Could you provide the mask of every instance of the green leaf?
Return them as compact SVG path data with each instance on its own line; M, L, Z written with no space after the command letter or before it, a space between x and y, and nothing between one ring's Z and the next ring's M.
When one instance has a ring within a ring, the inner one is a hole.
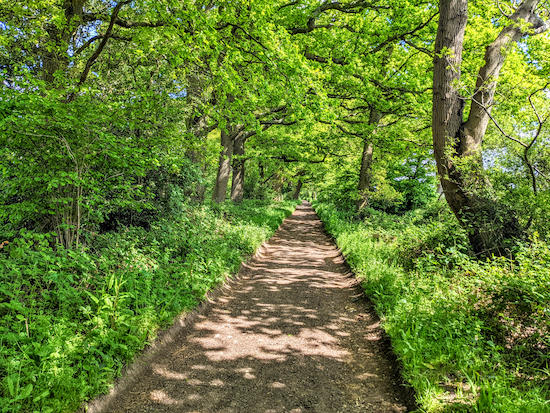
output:
M33 403L35 403L42 399L44 399L46 397L50 394L49 390L46 390L39 395L33 398Z
M12 398L15 398L16 394L16 383L14 380L14 376L17 377L16 375L12 375L7 377L7 381L8 389L9 393Z
M26 399L31 393L33 389L33 387L32 383L30 383L26 386L25 386L18 397L20 399Z
M84 291L93 301L97 306L99 303L99 299L91 293L89 291L85 290Z

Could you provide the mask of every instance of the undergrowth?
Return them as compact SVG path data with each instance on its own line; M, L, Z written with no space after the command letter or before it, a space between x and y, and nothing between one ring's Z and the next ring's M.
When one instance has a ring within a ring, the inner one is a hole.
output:
M149 229L126 227L118 232L88 235L86 250L51 249L47 234L27 233L0 250L0 412L71 412L95 395L106 391L124 366L154 338L157 330L170 324L174 317L196 306L210 289L229 275L237 271L242 260L257 249L278 227L282 220L292 212L296 202L269 203L257 201L245 201L239 205L189 206L181 203L174 208L174 218L152 222Z
M361 279L366 292L373 300L398 357L402 361L404 378L416 391L418 402L422 412L472 412L533 413L550 412L550 247L534 236L529 245L519 245L509 258L501 257L485 261L475 260L468 249L467 237L447 208L441 204L399 216L371 210L364 220L359 220L350 213L339 211L333 204L319 203L314 205L326 228L334 237L353 269Z

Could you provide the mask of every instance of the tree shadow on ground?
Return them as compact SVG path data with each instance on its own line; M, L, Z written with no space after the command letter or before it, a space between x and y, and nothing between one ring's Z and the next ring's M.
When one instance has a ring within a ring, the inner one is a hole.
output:
M310 207L302 205L285 223L260 254L243 267L238 279L229 283L223 293L182 330L173 342L166 344L126 390L113 396L106 412L252 412L404 412L415 408L409 392L402 387L395 365L387 356L388 347L382 343L383 334L368 302L357 298L360 292L341 256L322 229L322 225Z

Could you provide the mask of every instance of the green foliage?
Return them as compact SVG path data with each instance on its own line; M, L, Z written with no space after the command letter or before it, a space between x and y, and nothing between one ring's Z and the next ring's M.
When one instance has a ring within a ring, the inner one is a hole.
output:
M342 168L328 173L327 172L325 180L322 184L318 186L321 191L319 194L318 198L320 202L329 202L331 201L338 205L342 210L352 211L356 208L355 203L358 198L357 187L357 173L347 168Z
M2 413L34 411L47 412L72 412L84 401L108 389L114 378L155 335L158 329L168 325L175 316L192 308L203 299L206 292L238 269L242 260L253 252L277 229L283 218L292 212L295 202L274 203L245 201L240 205L230 205L193 207L183 203L173 206L174 217L151 222L149 231L139 227L123 227L121 231L90 235L86 250L52 249L46 239L35 233L26 232L0 251L0 407Z
M472 173L472 188L464 188L469 196L476 190L485 204L458 223L448 209L435 204L435 180L429 154L433 55L438 12L436 3L388 0L384 3L297 1L201 2L141 1L133 2L36 0L24 2L0 1L0 242L10 241L9 247L0 247L0 314L5 322L0 333L0 387L7 411L25 411L34 403L40 411L71 409L104 387L161 324L192 305L276 227L284 211L267 206L267 200L289 196L298 181L321 201L337 204L341 213L325 205L325 218L387 318L387 327L428 410L439 379L470 384L475 402L465 401L465 410L486 411L509 391L520 407L531 409L519 386L509 387L501 371L517 378L505 356L512 335L527 336L526 349L540 344L547 320L543 282L550 215L548 124L548 35L524 36L520 44L508 49L491 113L501 126L491 126L482 153L500 159L486 175L480 162L454 162ZM219 144L212 142L221 129L240 129L247 134L245 196L266 201L231 205L190 207L190 202L201 201L212 183ZM461 81L454 86L466 97L473 96L486 47L509 21L501 15L517 5L470 2ZM490 264L472 261L466 236L477 231L480 238L494 238L505 258ZM363 144L372 144L373 155L367 169L369 186L362 195L357 190ZM491 351L502 355L495 381L481 366L494 361ZM516 246L513 236L524 237L532 236L530 247ZM368 206L357 214L357 203L364 195ZM511 332L518 322L526 331ZM529 361L540 356L526 352Z
M547 218L550 213L550 187L547 181L541 180L537 183L537 193L534 193L531 179L528 177L529 173L523 161L515 154L505 154L499 160L494 167L489 170L489 175L494 185L494 189L502 203L515 212L521 225L531 234L537 232L541 238L547 240L550 233L550 223ZM546 168L545 159L548 159L548 153L541 152L542 156L537 163L542 168Z
M402 196L403 200L402 204L395 209L386 212L401 212L413 210L427 206L436 196L436 185L435 168L431 159L417 154L414 154L400 163L397 162L390 166L390 170L389 177L391 186Z
M103 101L90 94L84 94L69 105L63 102L64 94L54 90L38 95L5 88L0 91L0 110L5 108L9 115L0 119L0 144L0 203L4 206L0 211L3 237L13 237L23 228L47 232L54 231L58 242L66 247L73 247L82 241L82 232L93 231L113 213L136 212L155 209L169 197L167 185L176 184L183 188L198 182L199 178L193 167L177 151L183 149L182 141L175 137L172 130L166 126L161 133L158 129L160 123L153 127L143 121L151 115L130 95L109 97L109 101ZM163 116L170 117L170 105L165 105ZM163 94L151 98L151 103Z
M328 204L315 204L316 210L363 283L366 292L374 301L394 348L404 366L403 375L414 388L423 412L549 412L548 372L550 319L548 309L550 305L549 274L550 250L547 244L535 238L530 244L521 246L513 259L501 257L483 262L473 259L467 247L467 237L450 212L441 204L397 216L372 210L363 223L354 221L353 216Z

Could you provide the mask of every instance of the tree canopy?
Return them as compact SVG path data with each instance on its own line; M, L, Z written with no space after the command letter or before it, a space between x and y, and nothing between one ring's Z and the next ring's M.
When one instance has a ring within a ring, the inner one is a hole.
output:
M168 184L183 180L190 198L201 201L213 185L213 200L223 202L231 185L233 200L300 187L313 192L336 190L346 202L360 209L381 205L396 211L419 203L407 197L402 180L413 181L420 193L435 192L432 181L406 174L407 165L418 163L429 177L435 173L430 158L434 152L443 193L459 220L472 227L472 243L478 252L498 246L499 240L522 237L540 213L525 206L521 211L511 205L511 192L538 200L546 197L549 172L547 163L548 31L546 1L482 3L463 0L436 4L423 2L365 1L194 1L181 4L171 1L36 0L24 3L3 1L0 13L0 66L3 76L0 103L2 115L2 219L13 235L24 228L55 233L58 242L67 247L78 245L83 231L92 231L117 213L157 210ZM483 215L497 216L512 231L495 231L495 221L484 222ZM222 150L215 172L215 135L221 137ZM499 204L497 215L486 208Z

